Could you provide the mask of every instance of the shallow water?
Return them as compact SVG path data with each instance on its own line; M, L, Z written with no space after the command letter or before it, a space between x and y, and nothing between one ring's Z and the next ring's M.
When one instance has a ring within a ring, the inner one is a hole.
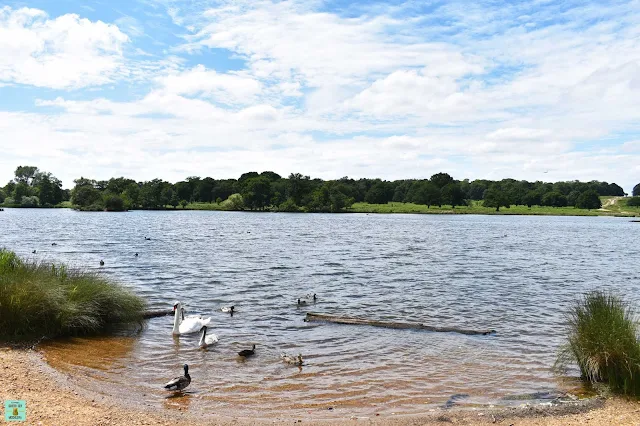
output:
M415 413L439 406L513 403L512 396L565 388L550 371L563 335L563 312L584 291L605 286L615 289L637 305L640 300L640 226L622 218L405 215L346 215L192 212L79 213L68 210L6 210L0 214L0 245L27 257L93 268L129 286L148 300L152 308L170 308L175 300L182 300L189 312L213 316L212 330L221 341L205 352L197 348L198 334L172 338L172 317L150 319L145 329L132 337L81 339L49 345L44 351L52 365L111 383L124 384L140 401L153 405L223 413L228 410L261 417L344 409L356 415L379 413ZM430 325L496 329L495 336L477 336L303 322L307 311L376 319L423 322ZM181 373L182 363L188 363L193 380L188 396L174 401L165 399L161 384ZM302 353L306 364L301 368L282 364L279 353ZM297 307L295 299L308 293L318 293L318 303ZM256 356L242 361L236 353L256 343ZM234 304L237 311L233 317L220 311L220 307Z

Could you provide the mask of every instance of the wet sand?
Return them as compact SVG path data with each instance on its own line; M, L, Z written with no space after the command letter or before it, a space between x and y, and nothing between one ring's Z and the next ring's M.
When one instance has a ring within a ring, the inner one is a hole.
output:
M122 396L112 389L107 395L91 391L79 386L77 378L57 371L44 362L40 353L30 350L22 350L0 347L0 395L2 400L17 399L27 400L27 425L76 425L80 426L119 425L227 425L288 424L329 425L333 424L350 425L354 424L412 426L425 425L512 425L516 426L565 425L640 425L640 402L616 398L604 400L595 399L576 403L565 403L555 406L500 409L456 410L439 410L418 416L383 416L368 418L352 418L346 411L344 418L327 420L309 419L302 417L286 417L262 420L233 417L233 413L217 413L211 416L196 416L188 413L188 405L181 404L181 399L167 400L165 408L160 410L138 404L123 390Z

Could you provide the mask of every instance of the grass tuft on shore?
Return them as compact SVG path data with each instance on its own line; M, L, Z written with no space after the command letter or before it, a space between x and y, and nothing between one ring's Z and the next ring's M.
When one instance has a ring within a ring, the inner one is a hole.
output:
M640 346L638 342L638 328L634 311L619 296L603 291L594 291L587 294L570 309L568 316L569 335L567 344L559 354L556 366L564 370L570 364L577 364L583 379L593 383L605 382L613 392L633 396L640 396Z
M145 306L143 300L128 290L94 273L68 268L64 265L57 266L47 263L22 260L15 253L2 249L0 253L0 340L15 341L46 337L57 337L93 334L107 331L111 326L141 321Z

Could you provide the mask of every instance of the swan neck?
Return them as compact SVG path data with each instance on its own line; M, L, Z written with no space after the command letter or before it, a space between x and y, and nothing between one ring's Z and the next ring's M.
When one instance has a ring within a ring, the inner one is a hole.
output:
M181 309L179 305L175 310L174 315L174 319L173 334L179 334L179 326L181 322Z

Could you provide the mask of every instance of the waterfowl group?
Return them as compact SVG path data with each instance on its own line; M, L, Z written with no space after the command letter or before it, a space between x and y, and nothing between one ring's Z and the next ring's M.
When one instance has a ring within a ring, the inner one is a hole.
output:
M184 370L184 375L175 378L171 380L165 384L164 388L169 390L180 391L186 388L191 382L191 377L188 372L188 365L184 364L183 368Z

